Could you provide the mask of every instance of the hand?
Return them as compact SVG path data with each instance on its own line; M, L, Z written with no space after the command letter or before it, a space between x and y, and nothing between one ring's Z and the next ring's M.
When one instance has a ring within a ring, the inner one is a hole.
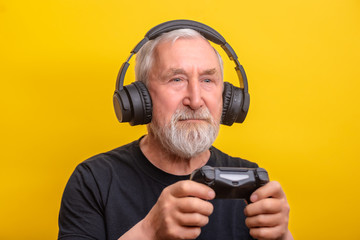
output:
M213 205L206 200L212 200L215 196L215 192L207 186L199 183L188 180L184 181L181 181L169 186L163 190L157 202L148 214L142 221L143 229L151 236L150 239L196 239L200 234L201 230L200 228L206 225L209 221L208 217L213 211Z
M293 239L288 229L289 214L290 208L285 195L280 184L273 180L255 191L250 197L251 203L245 209L245 214L247 218L245 222L250 230L250 235L259 240L282 239L282 240L289 239Z

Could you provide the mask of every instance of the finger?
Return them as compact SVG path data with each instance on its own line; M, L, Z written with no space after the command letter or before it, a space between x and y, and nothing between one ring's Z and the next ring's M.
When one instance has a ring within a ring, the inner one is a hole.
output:
M252 194L250 198L251 202L255 202L259 200L271 197L274 198L285 198L285 194L279 182L275 181L272 181L259 188L255 191Z
M280 212L282 209L283 201L275 198L266 198L268 199L263 199L258 201L254 203L252 203L246 206L244 212L247 217L255 216L261 214L272 214Z
M282 227L278 226L274 227L269 227L255 228L251 228L249 232L252 237L259 240L268 239L277 239L285 233L284 229Z
M178 224L178 226L167 229L165 235L166 237L163 239L195 239L200 235L201 231L200 227L195 227L179 226Z
M209 219L208 217L198 213L178 213L177 219L179 224L183 226L198 227L202 227L209 223Z
M183 180L185 181L180 181L172 185L170 192L172 195L179 198L184 197L188 197L190 196L195 197L206 200L210 200L214 198L215 194L214 190L207 186L203 184L199 183L189 180Z
M185 230L182 235L184 235L179 239L195 239L199 236L201 232L201 228L199 227L186 227L184 228Z
M187 197L185 198L179 198L177 203L177 207L180 212L187 213L199 213L203 215L208 216L212 214L214 208L212 204L212 203L209 202L195 197Z
M280 224L286 220L283 219L283 215L279 213L275 214L262 214L251 217L246 218L245 223L248 228L269 227L274 227Z

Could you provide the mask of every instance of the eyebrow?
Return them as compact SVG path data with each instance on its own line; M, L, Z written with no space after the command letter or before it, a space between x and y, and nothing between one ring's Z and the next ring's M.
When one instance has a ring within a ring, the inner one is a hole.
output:
M212 75L216 73L217 72L215 68L211 68L213 69L209 69L202 72L202 75Z
M186 76L186 71L184 69L180 68L170 68L168 72L167 70L166 76L171 76L179 74L185 74ZM213 69L208 69L203 71L202 73L201 71L201 75L212 75L216 73L217 72L216 68L211 68Z
M171 76L179 74L186 74L185 70L180 68L170 68L168 72L167 73L168 76Z

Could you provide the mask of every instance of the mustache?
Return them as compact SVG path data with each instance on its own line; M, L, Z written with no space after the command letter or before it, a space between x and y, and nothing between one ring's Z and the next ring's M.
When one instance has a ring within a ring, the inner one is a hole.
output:
M209 122L210 124L213 120L212 116L209 111L206 107L204 107L197 110L193 110L189 108L183 108L177 109L173 116L173 120L176 122L184 120L203 120Z

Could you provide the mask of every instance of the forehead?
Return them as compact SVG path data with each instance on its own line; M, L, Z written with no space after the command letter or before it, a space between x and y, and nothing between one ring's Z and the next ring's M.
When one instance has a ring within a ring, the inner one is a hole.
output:
M156 48L154 53L154 57L156 62L155 67L170 67L174 68L183 67L185 68L188 67L211 68L220 68L220 65L218 57L213 48L208 41L202 38L193 38L189 39L185 38L180 38L173 42L168 41L160 43Z

